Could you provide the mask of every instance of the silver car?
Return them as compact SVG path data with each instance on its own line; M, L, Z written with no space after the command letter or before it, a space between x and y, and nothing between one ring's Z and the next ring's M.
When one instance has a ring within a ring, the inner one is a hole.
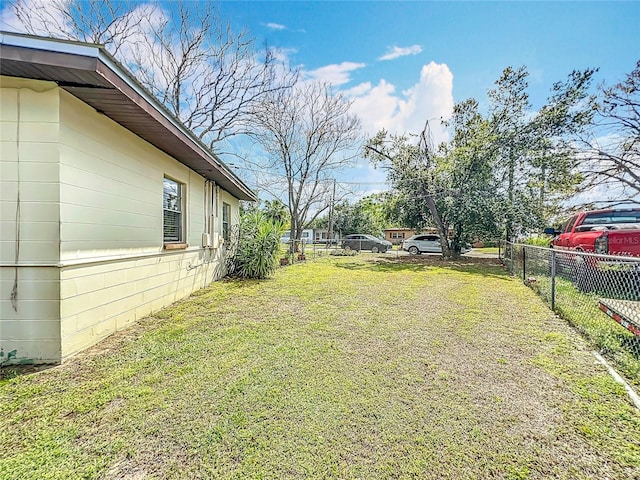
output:
M418 234L420 235L415 235L407 239L402 243L401 248L402 250L407 251L411 254L430 253L442 253L442 247L440 237L435 234ZM467 253L471 249L467 247L462 247L462 253Z

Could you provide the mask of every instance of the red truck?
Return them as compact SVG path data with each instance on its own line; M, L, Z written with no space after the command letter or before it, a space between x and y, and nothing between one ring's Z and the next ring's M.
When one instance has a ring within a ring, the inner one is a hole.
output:
M551 246L555 248L597 253L599 254L640 256L640 208L632 209L582 211L574 215L558 230L551 228L545 229L545 233L554 235Z
M640 299L640 260L635 257L640 257L640 208L600 210L581 212L574 215L558 230L551 228L545 229L545 233L552 235L551 247L558 251L556 255L556 268L559 275L568 277L581 291L594 291L611 298L631 299L635 300Z

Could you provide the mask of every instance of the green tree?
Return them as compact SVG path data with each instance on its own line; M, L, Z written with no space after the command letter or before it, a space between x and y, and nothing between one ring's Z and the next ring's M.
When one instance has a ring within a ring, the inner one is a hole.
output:
M266 200L262 209L265 216L275 222L284 224L288 223L290 219L289 212L287 206L283 202L278 199L272 200Z
M575 71L570 74L566 82L556 82L547 101L537 112L533 113L527 92L528 84L528 73L525 67L513 68L508 66L496 82L496 87L489 91L490 108L489 119L493 140L496 172L499 182L499 193L503 200L500 208L504 223L505 238L510 239L529 230L539 230L546 224L549 215L562 199L574 194L582 177L576 173L576 155L570 139L589 124L591 115L588 92L595 69Z
M426 222L429 215L439 233L442 241L443 256L447 257L461 253L451 249L448 234L448 225L443 217L444 205L437 200L444 198L448 193L448 174L443 157L433 148L428 121L419 136L394 135L382 130L366 144L365 157L370 159L374 164L382 164L388 168L388 180L395 189L400 192L404 200L415 202L416 224Z
M336 205L334 212L334 229L342 235L346 235L356 233L369 234L380 237L387 226L387 220L385 208L385 196L377 194L373 194L359 200L354 204L344 201Z
M473 238L495 238L498 234L499 217L498 212L501 198L497 193L498 182L495 174L494 139L489 122L479 113L477 101L470 99L454 105L454 113L448 124L452 130L452 139L448 144L442 145L440 164L443 185L442 194L436 202L441 212L444 224L452 231L451 240L451 247L456 254L460 252L463 246Z
M491 109L485 118L479 111L478 102L470 99L455 106L452 119L448 122L453 139L436 150L431 143L428 126L418 135L391 135L382 130L367 143L366 156L376 163L383 163L388 169L388 179L397 192L394 208L405 221L405 226L420 229L431 223L441 235L444 256L456 256L471 237L495 237L501 230L510 238L529 229L539 230L546 222L549 213L562 197L572 194L581 178L575 174L575 151L569 139L589 123L588 90L594 69L572 73L566 82L556 83L546 104L535 114L531 112L527 91L527 71L522 67L518 69L507 68L489 94Z

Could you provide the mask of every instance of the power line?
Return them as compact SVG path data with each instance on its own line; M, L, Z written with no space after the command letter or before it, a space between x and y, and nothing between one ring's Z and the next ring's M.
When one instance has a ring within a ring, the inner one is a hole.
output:
M257 169L248 168L237 164L229 163L227 165L237 169L246 171L254 173L267 174L271 177L273 177L284 180L288 178L286 175L276 174ZM332 179L326 179L321 181L332 182L337 181L338 184L345 185L388 185L387 181L343 181Z

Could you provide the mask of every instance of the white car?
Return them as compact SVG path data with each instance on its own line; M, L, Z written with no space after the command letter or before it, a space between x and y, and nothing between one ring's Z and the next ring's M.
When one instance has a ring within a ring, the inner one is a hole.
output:
M402 242L401 249L407 251L411 254L430 253L442 253L442 247L440 237L435 234L418 234L420 235L415 235ZM461 253L466 253L470 251L470 248L464 246Z

